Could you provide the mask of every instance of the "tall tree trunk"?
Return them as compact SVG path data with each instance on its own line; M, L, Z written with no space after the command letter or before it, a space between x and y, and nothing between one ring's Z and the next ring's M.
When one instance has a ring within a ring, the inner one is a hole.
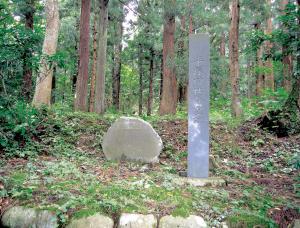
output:
M226 39L225 34L223 31L221 35L220 48L220 56L225 57L225 51Z
M298 42L297 47L297 51L298 55L296 55L296 70L294 74L294 79L295 79L293 84L292 89L286 102L284 108L285 111L286 109L286 112L296 112L298 113L299 129L300 131L300 54L299 56L300 50L300 42ZM300 18L299 14L300 10L300 0L297 0L298 21L298 27L300 27ZM300 31L298 28L298 32L297 35L299 41L300 39Z
M54 65L53 70L52 85L51 101L51 104L54 104L56 101L56 90L55 92L56 88L56 79L57 69L56 65Z
M283 86L285 89L285 90L289 92L291 89L292 85L292 81L293 63L293 59L291 54L289 53L288 52L288 47L285 45L283 45L282 48L282 53L283 57L282 61L283 67ZM284 9L285 11L286 6L289 2L289 0L282 0L281 4L282 14L285 15Z
M28 100L30 99L30 95L32 90L32 61L31 63L32 53L31 44L26 44L23 56L23 65L24 63L23 70L23 87L22 92L25 99ZM35 1L36 0L26 0L26 12L24 12L25 20L25 29L30 30L28 31L33 31L34 25L35 2Z
M232 115L235 117L240 117L242 113L241 105L239 95L239 44L238 46L239 38L239 29L240 9L239 0L232 0L230 9L231 11L231 21L229 39L229 50L230 66L229 64L231 82L232 92Z
M93 35L93 58L92 69L90 91L89 111L90 112L94 112L95 94L95 81L96 77L97 59L97 18L98 20L97 11L98 13L97 9L95 13L94 12L94 16ZM97 5L96 3L95 5Z
M75 97L76 92L76 88L78 73L79 75L80 57L80 46L79 48L80 37L79 38L76 34L75 39L75 44L74 48L75 52L75 58L77 61L75 62L74 71L72 77L72 92L74 95ZM75 29L77 34L80 36L80 25L81 21L80 20L81 18L76 17ZM76 9L80 10L79 9L79 1L81 0L74 0Z
M107 38L108 16L108 4L109 0L99 0L100 14L99 26L98 35L97 68L97 71L95 83L95 112L100 114L104 113L105 109L105 72L106 60Z
M46 19L46 28L45 37L43 45L43 49L42 51L43 55L48 56L54 55L56 52L58 36L59 26L59 19L58 0L47 0L45 5ZM37 79L35 92L33 100L33 105L37 107L41 106L43 104L50 105L51 99L52 80L53 74L53 64L49 64L49 63L45 57L43 57L40 64L39 73Z
M297 49L296 62L297 60L296 70L294 74L294 82L291 91L287 100L283 108L283 113L285 118L282 122L286 124L287 122L287 128L289 132L289 134L300 133L300 54L299 56L300 50L300 44L298 41ZM300 18L299 14L300 10L300 0L297 0L298 12L298 27L300 27ZM300 39L300 32L298 28L298 32L297 35L299 41Z
M220 52L220 57L223 59L222 64L224 68L227 68L227 65L224 60L225 59L226 49L226 39L225 32L222 32L221 37L219 52ZM227 90L228 84L228 78L225 74L223 78L222 76L220 92L222 95L222 96L226 97Z
M160 97L159 97L160 99L160 103L162 99L163 87L163 57L161 53L160 55L160 88L159 93Z
M78 61L76 61L73 74L72 77L72 93L74 93L75 95L76 87L77 78L79 70L80 59L79 61L79 57L78 42L76 38L75 40L75 45L74 49L76 54L75 53L76 59Z
M287 51L286 47L283 46L282 48L283 56L282 62L283 64L283 86L284 88L288 93L291 89L292 85L292 81L293 65L293 59L291 54L288 54L286 53Z
M265 86L265 77L264 73L260 72L262 71L263 63L262 59L263 53L263 46L260 46L257 50L256 56L256 60L258 68L256 75L256 94L257 96L261 96L264 88Z
M180 37L178 43L178 58L184 58L186 46L185 46L186 28L185 24L186 24L185 16L183 14L181 17L181 28ZM180 76L178 77L182 80L178 81L178 100L180 103L184 103L186 97L185 96L185 92L184 92L187 86L187 82L186 71L182 72L180 72Z
M76 90L74 107L76 111L87 111L88 88L89 68L89 52L90 24L90 0L82 0L81 6L80 29L80 33L79 56L79 67L77 80L76 85Z
M138 113L140 117L141 116L143 112L143 76L144 72L143 67L143 49L142 44L139 44L139 48L138 53L139 51L138 58L139 74L139 109Z
M193 32L193 18L191 14L189 17L189 34L192 34Z
M150 61L149 68L150 66L149 73L149 93L147 105L147 116L151 116L152 112L153 96L153 86L154 70L154 52L153 48L150 48Z
M176 6L176 0L165 0L164 30L163 33L163 90L162 97L160 105L159 110L160 115L172 114L176 114L177 98L177 84L175 72L174 45L175 21L175 17L174 10Z
M247 79L247 96L249 99L253 96L252 89L252 77L253 77L251 69L252 69L252 64L253 66L251 59L248 58L247 61L246 71Z
M190 3L189 16L189 35L193 34L194 31L193 24L192 7L194 6L192 4L193 2ZM185 98L185 100L188 104L188 94L189 82L189 78L187 75L187 82L183 92L184 93L183 95Z
M256 53L256 65L258 68L256 74L256 96L261 96L264 88L264 75L261 71L261 70L263 66L262 55L263 57L263 47L264 46L260 45L257 50ZM260 24L258 21L255 25L255 28L258 32L260 29Z
M270 41L266 41L265 48L267 59L265 63L265 65L268 69L268 72L266 72L265 77L265 86L273 91L275 90L275 84L274 75L273 64L271 54L271 50L273 46L273 45ZM267 21L266 34L268 34L268 35L272 33L272 17L271 10L272 0L266 0L270 10Z
M120 106L120 93L121 73L121 63L122 65L121 59L122 47L123 27L123 21L124 17L123 8L123 4L119 3L120 10L121 14L118 21L117 22L116 35L115 33L116 39L116 43L114 46L114 62L113 66L112 83L112 97L113 105L116 110L119 110Z

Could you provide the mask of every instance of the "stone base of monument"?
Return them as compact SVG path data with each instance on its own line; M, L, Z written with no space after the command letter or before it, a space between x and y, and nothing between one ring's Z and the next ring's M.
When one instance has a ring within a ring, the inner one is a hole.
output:
M217 177L201 178L196 178L182 177L178 177L173 179L173 184L181 186L186 185L190 185L196 187L203 187L208 186L217 187L226 185L226 181L223 179Z

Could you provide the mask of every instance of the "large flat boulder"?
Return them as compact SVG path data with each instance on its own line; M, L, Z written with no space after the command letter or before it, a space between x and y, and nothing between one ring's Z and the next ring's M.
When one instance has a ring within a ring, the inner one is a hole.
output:
M57 219L54 213L47 211L43 210L39 210L17 206L11 208L4 213L1 220L2 224L5 227L16 228L25 228L29 227L44 228L54 228L58 227L58 224Z
M118 228L127 228L125 227L132 228L142 228L140 227L147 228L156 228L157 226L157 220L154 215L150 214L151 215L133 214L127 214L125 213L121 215L119 222Z
M207 224L205 222L202 217L197 216L193 215L188 216L190 217L186 217L188 218L169 216L165 216L161 218L159 224L159 228L175 228L173 227L180 228L207 228Z
M112 219L108 217L104 216L100 214L95 214L95 215L79 219L72 220L70 223L66 228L112 228L114 227L114 223Z
M162 141L160 137L152 127L150 124L143 120L138 118L128 117L121 117L113 123L106 134L104 135L102 147L105 155L108 160L128 160L146 162L150 163L158 161L158 157L162 149Z

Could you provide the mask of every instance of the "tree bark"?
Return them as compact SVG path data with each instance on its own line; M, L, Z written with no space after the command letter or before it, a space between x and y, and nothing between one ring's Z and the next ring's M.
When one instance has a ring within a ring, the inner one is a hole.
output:
M283 45L282 48L282 53L283 57L282 61L283 67L283 86L287 92L291 92L292 82L293 62L293 60L292 56L288 51L288 47L285 45ZM284 9L285 11L286 6L289 2L289 0L282 0L281 4L282 14L285 15Z
M182 15L181 18L181 27L180 38L178 42L178 57L180 58L184 58L186 52L186 48L185 39L187 35L186 26L186 20L184 15ZM186 91L188 86L188 80L187 76L186 71L181 71L180 74L179 78L181 79L178 83L178 101L181 103L183 103L187 101Z
M285 54L287 49L283 46L282 48L283 56L283 61L282 59L283 66L283 86L286 91L289 92L291 91L292 84L292 80L293 64L293 59L291 54Z
M23 86L22 93L25 99L28 100L30 99L30 95L32 90L32 63L31 59L32 57L32 53L31 44L26 44L23 56L23 62L24 66L23 67ZM26 12L24 12L25 20L25 29L33 32L34 24L35 2L35 0L26 0Z
M76 85L77 79L79 68L79 57L78 42L76 38L75 40L75 45L74 49L76 54L75 55L77 61L76 62L74 67L74 71L72 77L72 93L76 94L75 93L76 89Z
M258 70L256 74L256 94L257 96L261 96L264 88L265 86L265 76L261 71L261 70L263 66L262 56L263 54L263 46L260 46L257 50L256 59L257 65L259 69Z
M139 44L138 51L139 52L138 57L139 74L139 109L138 113L140 117L141 116L143 112L143 73L144 75L143 68L143 49L142 44Z
M296 70L294 74L294 82L291 91L287 100L283 108L283 114L285 115L282 117L286 119L282 121L282 122L286 124L289 134L293 134L300 133L300 55L296 55L296 62L297 60ZM297 53L300 53L300 44L298 41L297 49ZM300 0L297 0L298 11L299 13L300 7ZM300 39L300 31L298 30L297 36L299 41ZM300 26L300 17L298 13L298 26Z
M42 57L40 65L39 74L37 78L36 87L34 96L33 101L34 106L38 107L44 104L46 105L50 105L51 99L52 80L53 74L53 64L49 63L47 58L55 54L56 52L58 38L59 24L59 19L58 0L47 0L45 5L46 19L46 29L42 52L44 56Z
M220 56L225 57L225 51L226 39L225 34L223 31L221 35L220 50Z
M261 96L263 91L265 82L264 81L265 76L264 75L261 71L261 70L263 66L262 55L263 57L263 46L261 45L257 48L256 55L256 65L258 68L256 74L256 96ZM255 25L255 28L258 32L261 28L260 29L260 24L258 21Z
M109 0L99 0L100 14L98 30L98 36L97 67L97 71L95 83L95 103L94 110L96 113L103 114L105 110L105 72L106 60L107 38L108 16L108 4Z
M76 91L77 77L78 77L80 61L80 56L79 58L80 52L79 48L80 37L79 40L77 36L75 36L75 44L74 48L75 52L75 59L77 60L74 67L74 71L72 77L72 92L74 95L75 97ZM80 33L80 19L76 17L75 29L77 33L77 30L79 35ZM81 0L75 0L75 6L79 11L79 1Z
M56 79L57 69L56 64L53 68L53 72L52 83L52 87L51 100L51 104L54 104L56 101L56 90L55 92L56 88Z
M89 112L94 112L95 94L95 81L96 77L97 59L97 22L98 16L97 18L97 13L94 13L94 17L93 34L93 58L92 71L91 78L90 93L89 110ZM96 3L95 5L97 5Z
M227 63L225 66L225 60L224 62L226 51L226 37L224 32L222 32L221 36L220 47L219 49L221 60L223 60L222 63L223 66L221 67L227 67ZM224 98L225 96L226 98L228 83L228 77L224 75L224 77L222 77L220 88L220 92Z
M273 45L270 41L266 41L265 46L265 50L267 57L265 64L265 65L268 69L268 70L265 74L265 87L272 90L273 92L275 89L275 84L274 75L273 64L271 54L271 50L273 46ZM266 34L269 35L272 33L272 15L270 11L269 14L267 21ZM271 11L272 0L266 0L268 7L269 5L269 10Z
M253 96L252 85L252 76L253 78L252 71L252 65L253 65L251 60L249 57L247 60L246 72L247 78L247 96L249 99Z
M79 56L79 67L77 80L76 85L76 90L74 107L76 111L87 111L88 88L89 68L89 52L90 24L90 0L82 0L81 7L80 29L80 33Z
M113 105L116 110L119 110L120 106L120 95L121 75L121 67L122 63L121 59L122 47L123 27L124 14L123 11L123 6L120 2L119 5L121 14L118 21L117 22L116 35L115 33L116 39L116 43L114 46L114 62L113 66L112 83L112 99Z
M231 82L232 92L232 115L235 117L240 117L242 113L241 105L239 95L239 48L238 44L239 40L239 29L240 9L239 0L232 0L231 7L231 21L229 39L229 55L230 63L229 65Z
M160 102L161 102L163 90L163 57L161 53L160 56L160 88L159 93L160 97L158 98L160 98Z
M150 61L149 68L149 93L147 105L147 116L151 116L152 112L153 96L153 86L154 70L154 51L152 47L150 50Z
M192 34L193 32L193 18L191 14L189 17L189 34Z
M162 97L159 109L159 114L161 115L172 114L176 114L177 98L177 82L175 72L174 38L175 28L175 17L174 10L176 6L176 0L165 0L164 30L163 33L163 90Z

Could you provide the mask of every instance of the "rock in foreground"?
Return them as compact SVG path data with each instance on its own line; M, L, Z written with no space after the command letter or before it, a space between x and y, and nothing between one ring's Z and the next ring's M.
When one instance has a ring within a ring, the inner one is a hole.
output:
M114 227L114 223L112 219L108 217L104 216L100 214L95 214L95 215L84 218L79 219L71 221L71 223L66 227L69 228L112 228Z
M146 162L152 163L157 161L160 153L162 149L162 140L149 123L143 120L137 118L129 117L121 117L110 127L108 131L104 136L102 147L105 155L107 159L112 160L128 160Z
M122 214L119 222L118 228L124 228L128 227L133 228L141 228L139 227L148 228L156 228L157 226L157 219L153 216L155 215L151 215L133 214Z
M173 227L180 228L207 228L207 225L203 219L202 217L192 215L186 218L170 216L166 216L162 217L159 224L159 228L175 228Z
M57 219L55 215L52 213L48 211L41 211L30 208L26 208L17 206L13 207L8 210L3 214L1 222L4 227L17 228L27 227L48 228L54 228L58 227Z

